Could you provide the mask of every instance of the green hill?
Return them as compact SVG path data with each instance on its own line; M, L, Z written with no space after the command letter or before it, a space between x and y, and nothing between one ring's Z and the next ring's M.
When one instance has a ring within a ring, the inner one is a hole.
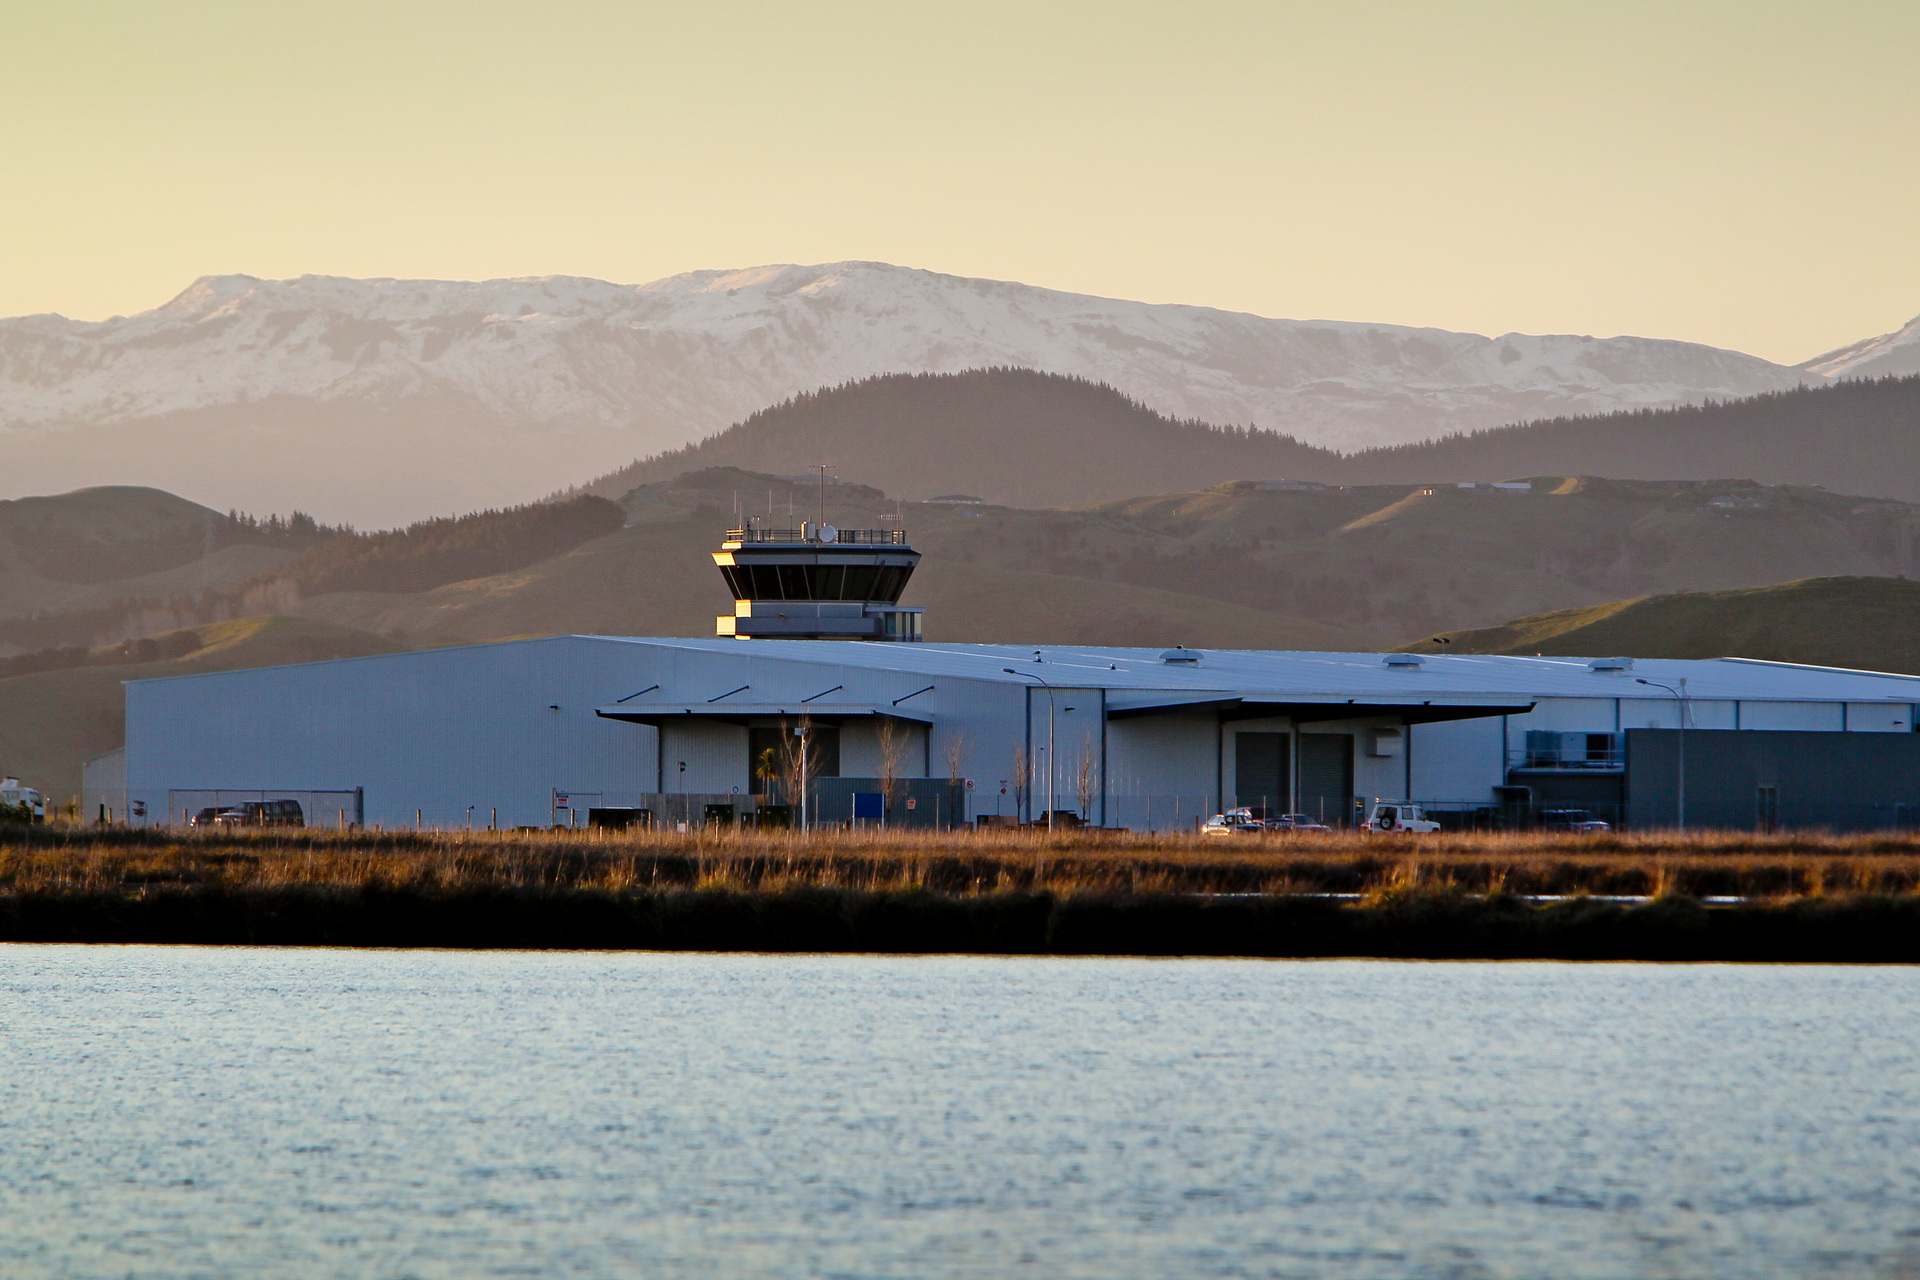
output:
M0 679L0 770L19 777L63 805L79 792L81 761L124 743L124 680L268 666L395 652L403 647L386 638L320 621L270 616L238 619L152 637L156 650L175 656L152 661L118 662L119 652L96 653L94 664Z
M1737 590L1671 594L1532 615L1495 627L1445 633L1446 645L1427 640L1404 648L1418 652L1703 658L1734 656L1807 664L1920 674L1920 584L1901 578L1833 576Z

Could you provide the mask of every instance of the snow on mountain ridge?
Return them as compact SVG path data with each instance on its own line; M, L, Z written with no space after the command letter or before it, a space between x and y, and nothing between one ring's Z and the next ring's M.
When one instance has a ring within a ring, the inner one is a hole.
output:
M1860 341L1821 355L1796 367L1827 379L1913 375L1920 372L1920 317L1916 317L1898 330Z
M952 372L994 364L1029 367L1102 381L1172 416L1277 428L1313 443L1347 449L1409 441L1531 418L1734 397L1795 385L1809 375L1737 353L1640 337L1484 335L1358 322L1280 320L1195 306L1129 302L866 262L693 271L634 286L564 275L467 282L306 276L277 282L236 275L203 277L157 309L96 323L45 316L0 320L0 425L38 456L26 473L95 484L127 473L166 487L169 474L233 474L247 493L290 488L272 475L290 457L310 458L322 419L329 447L431 474L357 479L351 495L295 499L364 520L429 501L433 510L522 499L702 437L789 395L885 372ZM195 429L218 420L219 452ZM206 492L203 500L261 502Z

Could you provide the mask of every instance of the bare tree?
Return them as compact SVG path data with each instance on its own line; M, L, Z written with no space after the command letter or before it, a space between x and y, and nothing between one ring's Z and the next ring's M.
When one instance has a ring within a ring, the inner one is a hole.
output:
M883 716L876 735L879 753L879 780L883 798L883 828L892 806L895 783L905 759L909 744L909 735L894 719Z
M1092 803L1098 792L1099 782L1099 766L1089 732L1083 739L1083 744L1074 766L1074 780L1083 822L1089 820Z
M796 818L804 799L803 794L807 781L818 776L821 751L815 744L809 717L802 715L796 725L791 725L783 718L781 722L781 737L775 768L785 802L794 809Z
M971 744L964 731L956 731L948 737L943 750L943 754L949 771L949 781L955 783L961 782L965 765L971 750Z
M1013 748L1011 773L1015 799L1017 820L1026 820L1026 801L1030 785L1029 775L1031 764L1028 752L1024 745L1017 745Z

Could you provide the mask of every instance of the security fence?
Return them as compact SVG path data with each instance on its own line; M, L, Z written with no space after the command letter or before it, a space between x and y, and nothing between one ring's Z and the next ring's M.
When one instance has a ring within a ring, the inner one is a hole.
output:
M247 805L289 800L299 805L302 826L332 829L355 829L364 824L364 790L357 788L349 790L239 789L169 790L166 814L131 814L136 822L143 819L155 825L183 826L221 822L244 824L248 816Z

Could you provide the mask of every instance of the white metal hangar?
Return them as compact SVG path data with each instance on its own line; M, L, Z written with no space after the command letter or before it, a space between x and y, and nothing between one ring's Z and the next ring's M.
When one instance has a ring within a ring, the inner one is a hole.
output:
M709 803L752 812L777 790L766 764L804 721L814 746L806 794L814 821L846 821L883 773L907 780L893 820L921 826L1069 811L1108 827L1179 829L1233 802L1350 822L1357 798L1405 798L1464 812L1574 804L1641 825L1671 825L1686 805L1691 825L1791 824L1867 827L1910 823L1920 799L1920 737L1914 734L1920 679L1741 660L1673 661L1241 651L572 636L134 682L127 686L126 790L120 809L136 822L173 822L210 805L301 796L309 821L440 827L584 824L589 810L647 810L655 819L701 820Z

